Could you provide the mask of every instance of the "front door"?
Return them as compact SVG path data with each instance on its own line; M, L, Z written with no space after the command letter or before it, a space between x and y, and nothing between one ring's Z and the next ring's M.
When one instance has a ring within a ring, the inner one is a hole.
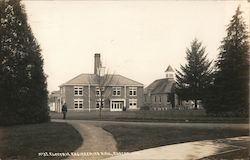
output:
M111 111L122 111L123 110L124 102L122 101L112 101L111 107Z

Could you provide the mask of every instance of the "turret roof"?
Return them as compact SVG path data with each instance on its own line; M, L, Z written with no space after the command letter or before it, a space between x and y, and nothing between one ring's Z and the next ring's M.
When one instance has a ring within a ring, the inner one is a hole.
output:
M165 72L174 72L173 68L169 65Z

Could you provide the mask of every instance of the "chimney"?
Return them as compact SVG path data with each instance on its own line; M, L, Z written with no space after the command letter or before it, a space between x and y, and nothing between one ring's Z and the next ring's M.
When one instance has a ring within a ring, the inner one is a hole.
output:
M101 63L100 55L101 57L100 53L95 53L94 62L94 74L98 74L98 69L102 66Z

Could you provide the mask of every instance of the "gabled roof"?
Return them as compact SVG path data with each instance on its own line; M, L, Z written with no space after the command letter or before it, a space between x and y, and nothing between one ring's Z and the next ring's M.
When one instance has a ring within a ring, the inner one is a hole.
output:
M173 68L169 65L165 72L174 72Z
M49 98L58 97L60 97L60 91L52 91L50 95L49 93Z
M51 94L58 95L60 94L60 90L56 91L52 91Z
M156 80L147 87L146 86L144 94L150 93L153 94L160 94L169 93L173 92L173 90L175 86L175 81L173 79L163 78L165 79L160 79Z
M139 86L143 87L143 84L133 80L120 75L112 74L107 74L109 75L105 75L103 79L105 79L103 85L108 86L122 86L126 85L131 86ZM65 83L59 86L76 85L97 85L99 84L98 80L98 76L94 74L81 74L79 75Z

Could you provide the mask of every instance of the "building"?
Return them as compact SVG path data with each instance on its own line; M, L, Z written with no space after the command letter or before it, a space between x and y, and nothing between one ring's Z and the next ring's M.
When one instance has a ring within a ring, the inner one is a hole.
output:
M115 111L136 110L140 109L143 103L143 84L118 74L104 74L104 68L101 63L101 55L97 53L94 59L94 74L81 74L72 79L65 83L59 86L60 90L61 98L60 97L61 104L66 103L68 107L68 111L90 111L99 110L102 106L102 110L111 111Z
M156 80L149 85L149 86L145 88L144 93L144 106L151 110L166 110L175 108L176 109L194 109L194 102L191 100L183 100L177 95L176 90L175 72L173 68L169 65L165 71L166 78ZM201 100L198 100L198 104L197 108L199 109L203 109L201 102Z
M53 91L49 96L49 105L50 111L58 111L61 109L60 96L61 98L60 91Z
M169 65L165 72L166 76L166 78L156 80L149 85L149 86L145 88L144 93L144 105L148 107L149 107L150 110L167 110L173 108L177 105L178 101L178 97L175 92L175 84L176 84L174 79L175 73L172 67Z

